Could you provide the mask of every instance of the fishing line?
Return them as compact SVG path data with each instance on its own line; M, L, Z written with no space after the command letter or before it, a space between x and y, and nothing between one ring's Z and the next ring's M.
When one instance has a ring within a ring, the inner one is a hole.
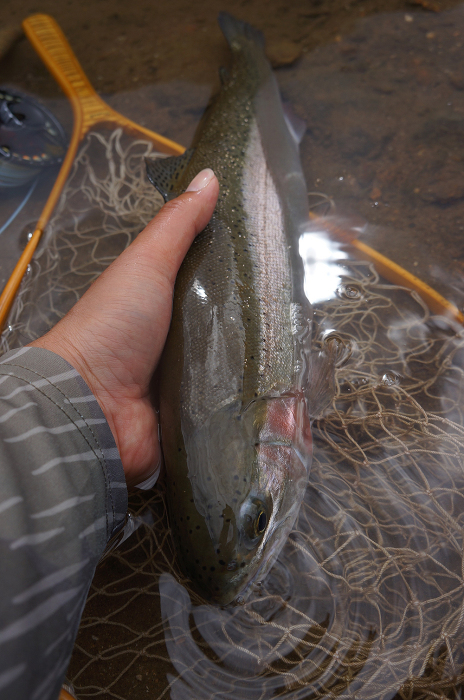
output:
M29 200L34 191L37 184L39 178L37 176L33 181L26 195L22 201L6 222L1 226L0 231L0 236L8 227L16 218L18 216Z

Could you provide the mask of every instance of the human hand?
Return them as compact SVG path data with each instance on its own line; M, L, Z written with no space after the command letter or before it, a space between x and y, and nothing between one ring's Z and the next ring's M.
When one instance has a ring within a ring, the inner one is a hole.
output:
M64 318L48 333L29 345L49 349L64 358L79 372L94 394L109 424L120 454L128 487L145 481L158 467L161 457L158 435L158 420L150 398L150 381L160 358L170 325L174 284L179 267L196 235L207 225L216 204L219 188L217 180L212 171L208 169L198 174L183 194L167 203L127 249L105 270Z

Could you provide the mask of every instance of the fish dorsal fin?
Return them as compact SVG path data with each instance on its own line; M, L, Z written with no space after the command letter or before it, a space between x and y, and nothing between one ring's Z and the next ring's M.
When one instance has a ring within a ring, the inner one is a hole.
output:
M193 153L193 149L189 149L179 156L173 156L165 158L152 159L146 158L145 160L148 178L151 183L160 193L166 202L178 196L182 191L178 184L180 178L190 161Z

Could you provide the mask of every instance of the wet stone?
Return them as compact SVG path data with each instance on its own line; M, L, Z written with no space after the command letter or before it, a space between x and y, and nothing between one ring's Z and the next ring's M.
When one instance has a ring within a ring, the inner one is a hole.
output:
M447 179L433 182L420 193L423 200L434 204L444 205L449 204L464 198L464 177L454 177Z
M272 65L275 68L291 65L296 62L302 53L302 49L300 45L295 42L284 39L282 40L270 43L268 47L266 47L266 54Z
M464 78L461 74L455 73L449 73L448 77L451 84L455 89L460 91L464 91Z

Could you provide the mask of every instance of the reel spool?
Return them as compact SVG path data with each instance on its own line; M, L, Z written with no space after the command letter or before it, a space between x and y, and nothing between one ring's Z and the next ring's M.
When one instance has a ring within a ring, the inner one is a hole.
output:
M66 138L63 128L53 114L34 99L18 92L0 87L0 188L18 187L26 184L37 177L43 169L62 164L66 151Z

